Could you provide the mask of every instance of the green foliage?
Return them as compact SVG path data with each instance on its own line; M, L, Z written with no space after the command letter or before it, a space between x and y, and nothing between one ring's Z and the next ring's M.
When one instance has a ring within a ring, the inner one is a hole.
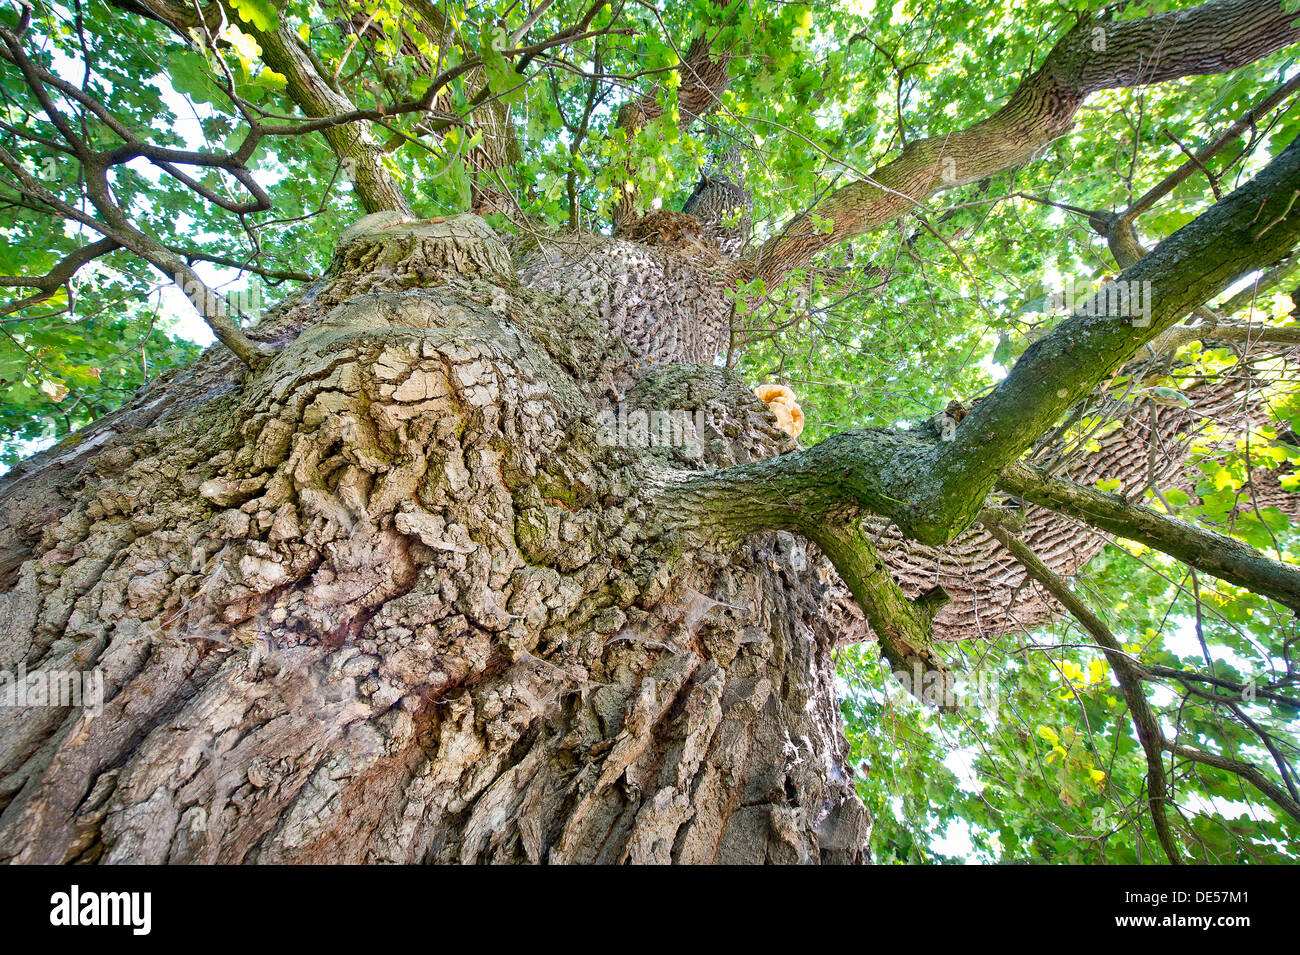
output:
M858 788L875 821L870 845L878 863L977 861L1134 864L1165 861L1151 827L1145 787L1146 765L1123 696L1102 655L1083 632L1063 621L1039 634L1008 636L988 644L948 648L964 678L962 713L941 718L894 685L869 647L845 652L838 661L846 689L843 708L854 763L859 767ZM1197 638L1196 601L1182 584L1187 573L1172 562L1131 546L1107 551L1088 567L1087 596L1141 662L1187 670L1206 670ZM1175 827L1194 861L1215 864L1296 862L1300 826L1234 776L1177 762ZM1263 685L1285 672L1283 656L1300 635L1294 616L1246 592L1202 579L1200 632L1215 656L1215 676ZM1161 724L1198 748L1267 766L1269 756L1248 728L1198 699L1183 699L1176 684L1149 694ZM1300 744L1300 723L1257 700L1241 707L1285 748Z

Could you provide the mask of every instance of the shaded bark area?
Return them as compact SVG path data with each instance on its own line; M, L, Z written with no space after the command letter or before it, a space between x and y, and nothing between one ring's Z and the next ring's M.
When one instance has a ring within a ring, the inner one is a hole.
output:
M343 236L330 276L281 310L260 336L288 343L271 364L246 374L215 353L156 391L166 410L151 420L139 401L80 442L65 442L11 477L4 496L9 572L0 603L0 667L102 672L107 696L102 714L49 705L0 712L0 858L16 862L623 861L861 862L868 820L854 793L834 696L827 568L789 535L763 535L723 552L688 546L644 496L644 474L682 466L721 467L792 449L761 403L724 371L668 369L634 380L634 357L587 312L517 284L503 245L473 216L441 222L366 221ZM598 438L596 415L635 385L626 400L704 406L713 425L692 451L608 446Z

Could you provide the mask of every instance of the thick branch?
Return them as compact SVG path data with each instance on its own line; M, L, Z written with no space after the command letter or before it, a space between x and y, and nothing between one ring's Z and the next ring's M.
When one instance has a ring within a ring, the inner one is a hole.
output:
M1274 90L1259 103L1240 117L1210 143L1192 156L1176 170L1150 189L1116 220L1123 225L1131 225L1136 218L1153 208L1157 202L1199 171L1205 171L1206 163L1248 130L1254 129L1259 119L1277 107L1300 88L1300 73Z
M286 77L286 91L306 116L318 119L353 112L356 106L323 77L298 42L298 36L282 23L265 30L251 29L262 50L262 59L270 68ZM383 149L370 133L367 123L327 126L322 132L334 152L345 165L353 182L356 193L367 213L393 211L410 216L412 212L408 199L385 164Z
M951 692L954 677L933 653L931 635L932 617L950 600L942 588L935 588L914 600L907 598L894 580L876 548L862 528L861 514L830 516L826 519L803 523L798 529L817 544L832 562L862 611L894 673L915 696L945 712L954 712L957 708Z
M1076 518L1117 535L1147 545L1217 577L1279 601L1294 610L1300 611L1300 568L1269 559L1244 543L1177 518L1128 502L1124 498L1058 478L1050 478L1037 468L1016 464L1007 468L998 482L999 487L1034 503Z
M838 189L814 210L819 217L833 220L833 230L827 235L814 228L809 214L798 217L758 251L752 264L754 273L769 282L807 263L820 250L888 224L937 191L970 183L1023 164L1070 129L1076 113L1090 94L1102 89L1146 85L1186 76L1211 74L1236 69L1295 42L1300 34L1292 25L1296 17L1275 0L1212 0L1199 6L1121 22L1084 21L1060 41L1037 72L1018 87L1007 103L993 115L961 131L910 143L898 158L877 169L866 179Z
M925 543L965 527L959 516L976 513L992 483L992 474L1015 461L1057 420L1140 348L1244 274L1284 260L1300 238L1300 140L1292 143L1253 179L1163 242L1081 306L1050 333L1029 347L997 388L962 420L945 449L931 514L918 515ZM1125 308L1117 296L1129 292L1135 295Z
M862 511L843 505L834 477L840 455L827 452L830 440L801 455L785 455L708 474L667 475L660 478L654 494L656 508L670 517L678 532L709 543L734 540L762 531L785 530L801 534L818 544L839 572L876 635L883 655L908 689L925 702L951 713L955 708L951 693L953 677L932 652L931 626L934 615L949 599L940 587L913 600L907 597L890 575L880 555L862 528ZM879 445L883 454L890 454L888 441Z
M867 429L838 433L803 451L717 471L685 476L673 491L680 497L724 498L732 510L728 520L744 529L813 526L846 505L893 520L906 536L933 547L946 543L972 523L1003 469L1017 461L1055 422L1141 347L1241 275L1286 258L1300 236L1300 209L1292 210L1300 189L1300 143L1297 139L1252 180L1159 245L1111 284L1143 289L1142 319L1107 313L1105 289L1026 351L1003 382L963 418L946 441L927 427L907 431Z

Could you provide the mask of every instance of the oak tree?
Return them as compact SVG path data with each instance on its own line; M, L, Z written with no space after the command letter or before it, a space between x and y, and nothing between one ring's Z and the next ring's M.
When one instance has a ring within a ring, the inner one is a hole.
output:
M1297 350L1286 285L1300 232L1294 13L1277 0L1094 4L631 2L434 3L430 0L19 0L0 13L1 409L8 423L0 498L0 662L9 704L0 709L0 859L24 862L838 862L971 858L1185 862L1290 858L1300 828L1296 767ZM55 698L59 680L93 673L103 705ZM175 323L178 302L204 322L199 337Z

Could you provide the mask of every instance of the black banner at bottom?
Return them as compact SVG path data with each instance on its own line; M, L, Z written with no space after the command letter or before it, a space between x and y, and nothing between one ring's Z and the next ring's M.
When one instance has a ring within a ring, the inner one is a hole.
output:
M430 944L450 944L447 929L483 933L482 942L559 940L575 932L608 931L625 933L639 923L680 923L693 945L713 934L734 944L736 934L757 930L770 944L773 921L804 937L816 923L858 934L874 917L918 930L927 943L989 937L1036 940L1065 931L1094 943L1099 936L1197 932L1219 944L1260 928L1286 932L1293 924L1294 884L1284 868L1049 868L1045 867L875 868L802 875L747 870L597 873L575 868L544 872L435 868L287 867L122 868L0 867L0 911L8 938L122 945L260 943L384 944L388 933L430 933Z

